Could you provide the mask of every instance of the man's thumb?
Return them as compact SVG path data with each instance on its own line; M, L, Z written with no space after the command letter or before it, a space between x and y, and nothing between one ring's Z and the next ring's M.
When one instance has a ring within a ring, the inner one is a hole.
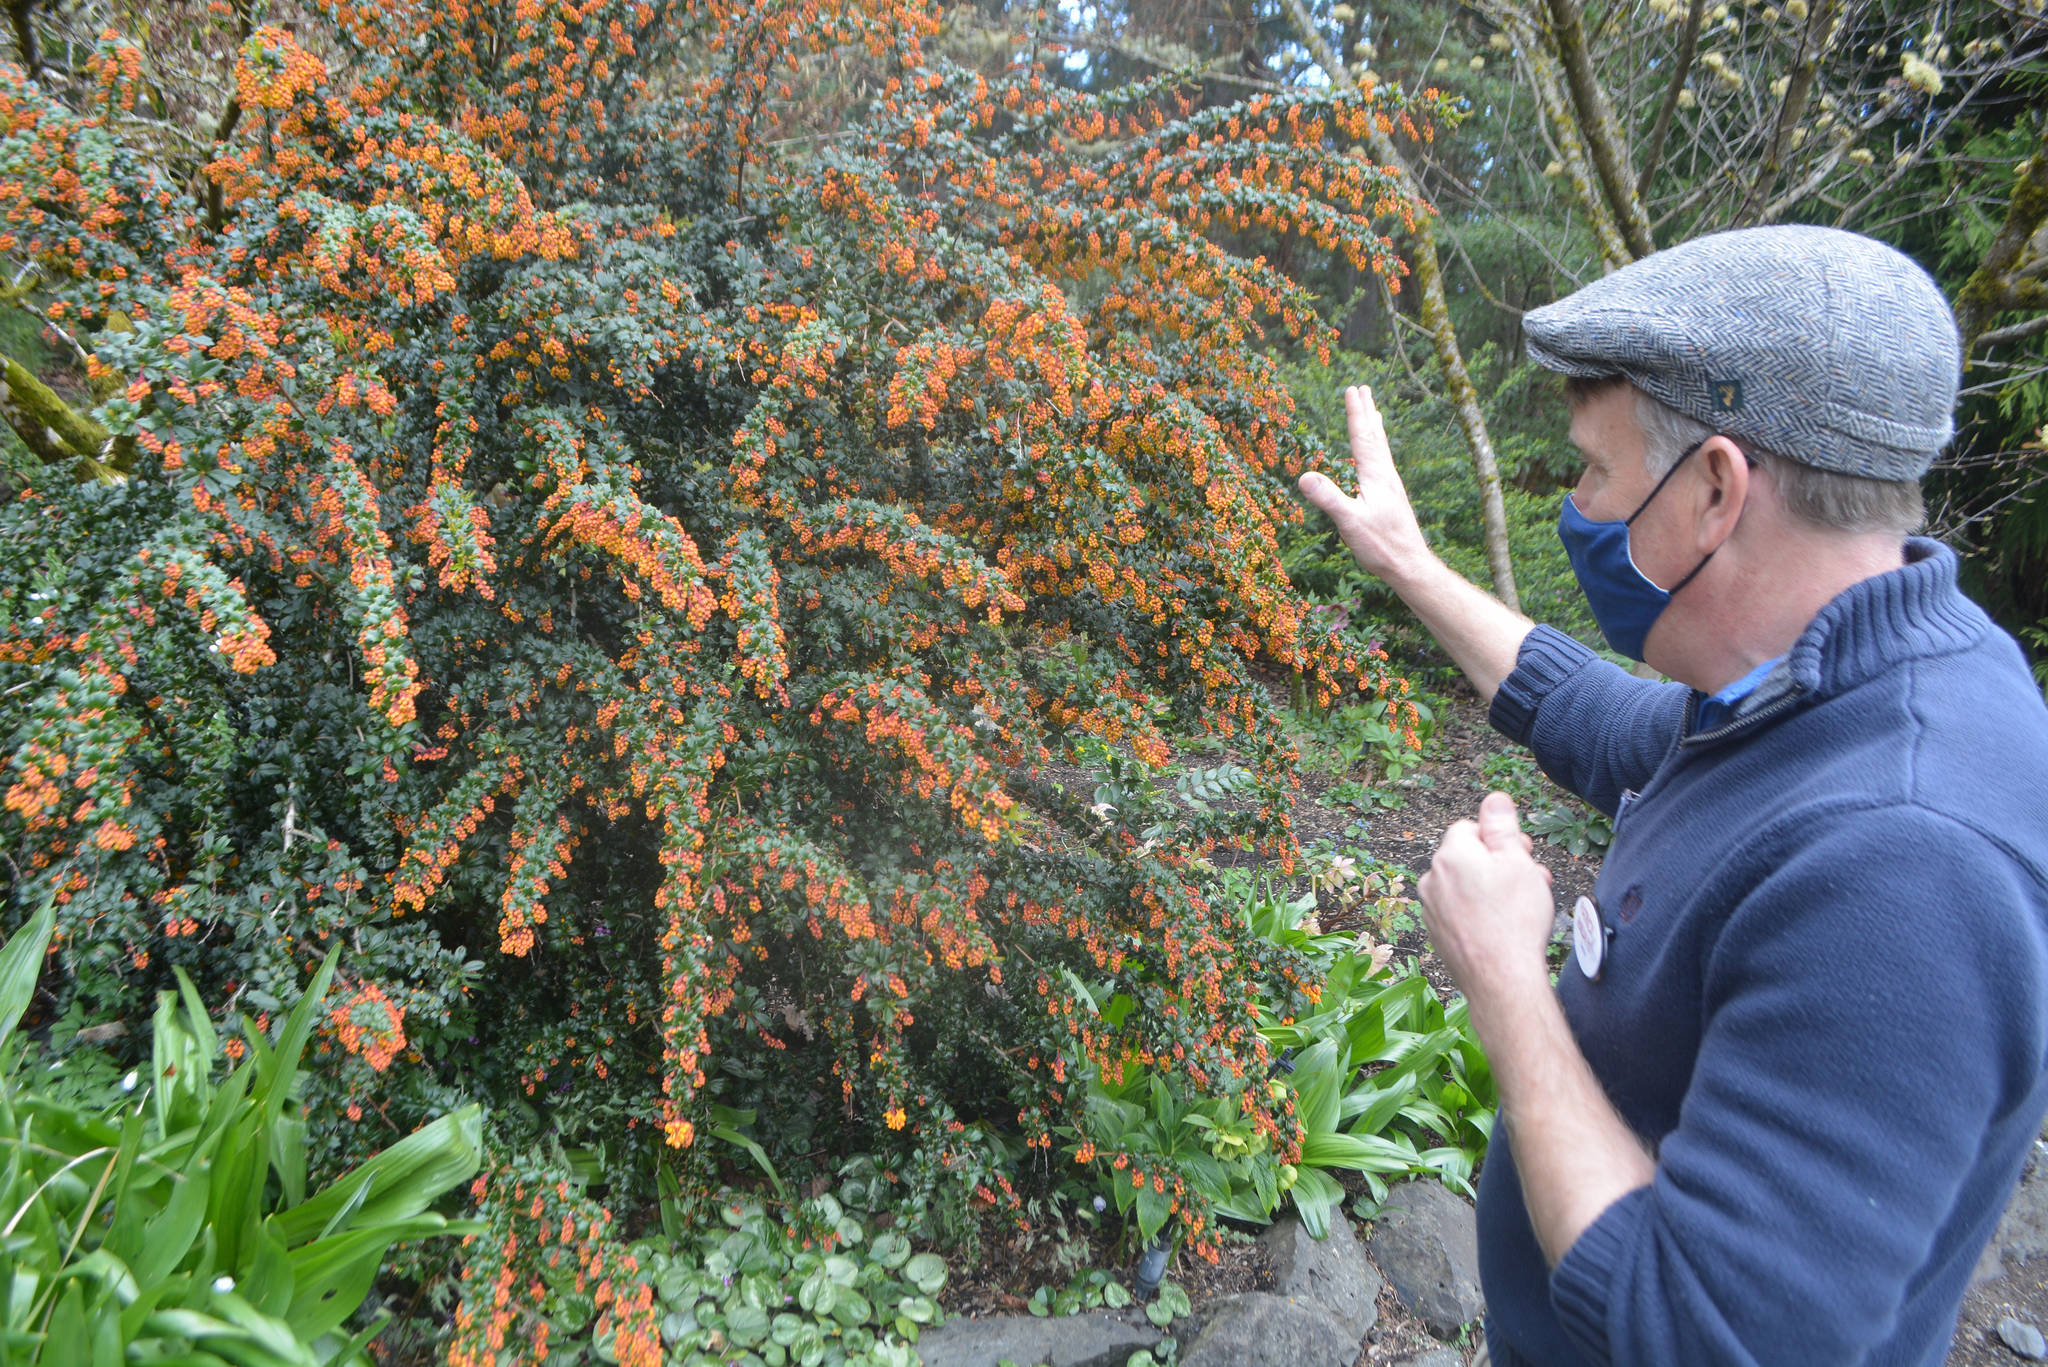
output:
M1341 488L1327 476L1318 471L1310 471L1301 475L1298 486L1303 495L1312 505L1335 518L1338 511L1348 500Z
M1482 803L1478 819L1482 839L1489 848L1500 848L1519 844L1520 830L1518 815L1514 802L1503 792L1496 791L1489 794Z

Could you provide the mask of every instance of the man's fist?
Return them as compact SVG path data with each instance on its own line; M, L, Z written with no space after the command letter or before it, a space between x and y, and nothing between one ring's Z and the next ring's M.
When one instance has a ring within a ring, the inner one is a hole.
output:
M1447 830L1419 887L1426 923L1436 951L1475 1007L1499 992L1525 983L1531 974L1547 980L1545 953L1554 918L1550 872L1534 860L1532 840L1521 831L1515 806L1505 793L1493 792L1483 801L1477 820L1458 821Z

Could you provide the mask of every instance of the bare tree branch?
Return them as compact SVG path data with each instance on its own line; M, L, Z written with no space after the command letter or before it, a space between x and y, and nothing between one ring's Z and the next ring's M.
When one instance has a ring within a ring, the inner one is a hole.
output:
M1666 86L1636 179L1636 193L1639 201L1645 199L1659 165L1663 148L1682 92L1690 73L1705 12L1705 0L1691 0L1670 79Z
M1982 349L2028 339L2048 332L2048 312L2021 323L1983 333L1976 339L1976 347Z
M1803 119L1820 61L1831 44L1841 11L1841 0L1813 0L1792 67L1785 79L1787 83L1767 150L1758 167L1740 214L1776 184L1793 131Z

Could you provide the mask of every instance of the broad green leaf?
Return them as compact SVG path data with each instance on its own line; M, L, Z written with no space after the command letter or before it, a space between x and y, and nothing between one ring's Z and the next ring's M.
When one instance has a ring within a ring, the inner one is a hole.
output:
M758 1307L743 1304L732 1307L726 1318L726 1332L734 1342L745 1348L753 1348L766 1340L770 1332L770 1317L766 1311Z
M1335 1129L1338 1122L1340 1086L1338 1050L1334 1041L1324 1039L1297 1057L1292 1077L1297 1096L1297 1115L1306 1132L1311 1135Z
M243 1296L258 1310L267 1315L281 1315L288 1311L292 1303L295 1278L287 1249L266 1224L259 1227L255 1236L253 1265L241 1289Z
M287 1209L306 1200L306 1182L307 1127L303 1115L281 1113L272 1126L274 1138L271 1147L272 1166L280 1183L280 1205Z
M284 1318L296 1332L309 1339L334 1330L359 1306L368 1293L392 1242L452 1231L450 1224L438 1216L429 1214L376 1224L316 1241L291 1253L290 1262L293 1279L292 1302Z
M140 1296L140 1288L130 1268L110 1251L103 1247L74 1258L64 1269L62 1275L97 1283L114 1300L124 1307L133 1304Z
M273 1123L287 1100L300 1063L304 1047L313 1029L316 1013L332 982L341 947L338 943L330 951L314 975L299 1003L292 1010L270 1060L270 1066L258 1081L256 1098L263 1111L265 1126Z
M202 1157L177 1176L168 1204L143 1229L137 1247L121 1250L135 1271L138 1282L145 1286L161 1280L185 1260L202 1228L209 1201L212 1165Z
M86 1319L84 1286L74 1281L60 1294L50 1315L41 1350L35 1360L50 1367L67 1367L76 1360L80 1350L89 1342L89 1331Z
M202 1058L210 1061L219 1056L219 1040L209 1014L197 990L182 967L175 967L174 974L187 1014L190 1036Z
M1147 1181L1136 1192L1136 1204L1141 1243L1149 1244L1163 1228L1170 1215L1170 1201L1168 1196L1161 1192L1155 1191L1151 1182Z
M1420 1161L1414 1146L1405 1140L1376 1135L1362 1135L1337 1132L1307 1135L1302 1142L1300 1164L1304 1172L1318 1168L1336 1167L1353 1169L1363 1172L1399 1172L1411 1169Z

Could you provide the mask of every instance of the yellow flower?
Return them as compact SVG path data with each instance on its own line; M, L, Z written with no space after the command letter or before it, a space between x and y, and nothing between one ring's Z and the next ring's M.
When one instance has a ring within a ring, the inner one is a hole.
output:
M886 1112L884 1119L890 1129L895 1130L900 1130L905 1126L907 1118L904 1108L896 1107Z

